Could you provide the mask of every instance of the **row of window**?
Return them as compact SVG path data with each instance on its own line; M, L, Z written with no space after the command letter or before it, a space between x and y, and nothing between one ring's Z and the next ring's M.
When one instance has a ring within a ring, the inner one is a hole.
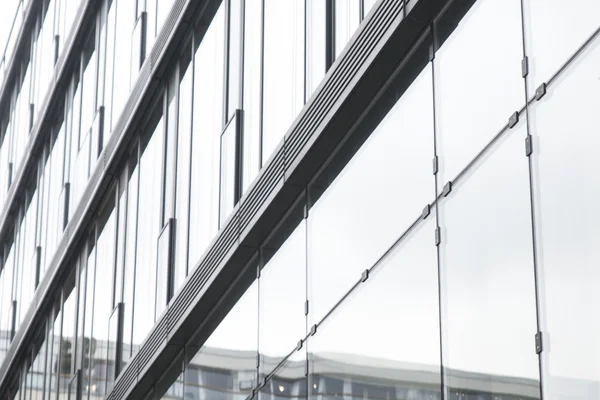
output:
M326 20L320 1L262 2L232 0L222 3L208 28L200 26L190 36L144 123L141 136L135 139L127 160L107 197L99 218L93 224L64 287L33 352L45 362L27 361L19 386L25 390L39 373L44 376L44 390L67 393L73 379L100 379L106 383L89 385L89 392L103 392L114 377L136 352L158 317L208 245L262 165L307 99L306 84L314 90L326 70L324 43ZM14 233L4 245L0 279L2 348L5 353L28 310L36 288L51 263L65 227L77 207L100 153L107 143L141 65L170 8L163 2L136 4L127 0L104 1L76 59L59 111L38 163L38 172L27 188L27 202L22 206ZM372 2L355 1L353 5L360 13L336 12L336 19L352 21L354 28ZM117 331L122 338L117 347L108 338ZM110 349L119 350L113 361L106 361ZM305 52L304 45L309 40L316 48ZM281 52L291 50L290 57L281 57ZM123 69L122 60L129 60L130 65ZM320 28L307 31L308 23Z

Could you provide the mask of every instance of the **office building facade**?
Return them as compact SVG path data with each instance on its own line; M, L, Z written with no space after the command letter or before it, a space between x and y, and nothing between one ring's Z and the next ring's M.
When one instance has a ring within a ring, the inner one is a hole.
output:
M96 0L21 0L1 63L0 120L0 399L428 399L465 400L600 399L599 295L600 218L595 210L600 191L596 165L600 112L600 4L595 0Z

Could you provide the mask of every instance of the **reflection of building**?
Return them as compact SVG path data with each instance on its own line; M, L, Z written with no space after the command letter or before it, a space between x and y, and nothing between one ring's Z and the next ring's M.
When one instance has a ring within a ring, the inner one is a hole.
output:
M0 23L12 27L0 60L0 400L170 399L519 400L590 400L600 398L599 343L589 339L600 335L599 213L600 181L596 175L600 97L600 2L591 0L66 0L14 0L18 10Z

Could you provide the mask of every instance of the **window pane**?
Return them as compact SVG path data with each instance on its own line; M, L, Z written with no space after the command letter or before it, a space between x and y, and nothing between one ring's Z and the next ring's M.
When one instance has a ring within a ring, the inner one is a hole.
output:
M529 194L528 161L522 150L527 127L523 121L518 127L506 133L480 162L472 168L441 203L439 210L440 226L443 232L440 253L441 284L443 308L442 326L445 374L445 390L448 397L451 392L466 393L476 381L481 391L490 395L507 395L530 398L539 398L539 377L538 358L533 348L533 338L537 328ZM500 382L510 382L509 388L502 386ZM470 377L470 382L465 383L465 376Z
M191 193L190 218L194 223L190 224L190 264L195 265L218 229L219 195L219 153L220 145L219 136L222 130L223 71L224 21L223 5L221 5L202 40L194 58L194 108L192 158Z
M232 116L236 109L240 108L240 95L241 73L241 49L242 44L241 40L242 30L242 0L227 0L229 3L229 45L228 43L229 55L228 59L229 63L228 76L229 76L228 85L228 93L227 120Z
M360 22L360 0L335 0L335 49L336 57L338 57L358 27Z
M117 0L116 32L115 51L115 60L121 60L122 63L120 67L115 67L112 100L113 98L111 125L108 131L112 131L129 96L130 80L130 69L129 67L132 56L132 43L131 39L136 21L135 14L135 2L128 0Z
M262 159L264 165L285 134L304 104L304 2L300 0L265 0L264 25L264 61L263 128Z
M299 400L307 398L307 378L305 375L306 353L306 348L304 347L298 351L295 351L273 374L267 381L265 385L260 390L259 395L257 400ZM293 348L287 351L288 354Z
M437 182L442 185L456 176L506 124L510 116L523 105L525 97L523 79L521 75L522 43L521 0L488 0L476 2L460 22L457 28L438 51L435 57L436 113L438 138L437 149L440 160L440 170ZM438 31L444 31L457 22L441 20Z
M427 67L403 95L354 157L309 212L308 256L311 310L309 315L310 325L318 322L359 278L362 271L372 265L412 223L418 217L419 211L434 198L434 185L431 163L433 155L433 109L431 68Z
M188 237L190 220L189 219L190 180L192 131L192 122L193 68L191 63L187 69L180 72L184 74L180 84L179 95L179 114L177 162L176 207L175 222L176 234L176 249L175 258L174 289L177 290L187 275L188 267L188 250L189 244Z
M177 135L177 122L178 118L177 113L177 88L179 84L177 73L173 73L169 81L167 92L167 106L166 129L164 154L165 154L163 167L164 179L164 207L161 222L161 227L167 223L168 219L174 217L174 206L176 169Z
M597 176L597 150L600 143L598 132L600 117L597 111L600 104L599 94L600 40L595 38L594 43L567 69L553 85L548 95L532 107L531 117L534 139L534 177L538 262L541 276L542 322L545 344L549 343L549 351L544 347L543 367L544 397L548 399L595 399L600 391L600 343L586 339L600 334L600 323L597 317L600 303L600 294L597 288L600 283L600 254L598 225L600 221L597 199L600 195L600 182Z
M560 0L531 0L523 2L525 14L525 36L527 40L527 54L529 58L530 66L528 81L530 97L539 85L552 77L558 70L600 26L600 3L596 0L579 0L567 3Z
M437 253L434 240L435 221L433 214L391 250L373 270L368 279L354 290L318 327L315 335L308 339L310 367L310 389L313 395L322 395L328 398L339 398L351 395L353 399L440 399L440 352Z
M142 342L154 324L155 307L152 300L148 305L148 299L154 299L156 288L157 242L160 230L160 213L161 179L160 174L156 174L156 166L162 164L163 154L163 121L162 117L157 124L151 137L140 159L139 170L139 185L143 190L143 201L140 195L138 215L137 238L137 250L135 280L135 301L132 349L132 355L137 352Z
M243 192L247 189L258 173L260 166L260 125L261 111L260 104L262 44L262 6L257 2L246 1L245 6L244 63L243 119L243 143L244 147L243 162Z
M256 382L257 333L258 313L258 297L257 282L251 285L185 368L185 388L186 398L197 399L226 400L246 400Z
M220 154L220 208L219 213L220 215L219 222L221 228L223 225L230 215L237 201L238 171L237 173L238 158L239 132L241 114L237 112L221 135Z
M321 82L325 74L326 70L325 58L326 52L326 2L321 0L307 0L307 8L308 12L307 19L307 28L306 32L307 36L307 58L306 63L307 67L306 76L306 99L307 101Z
M306 296L306 223L304 219L275 253L262 270L260 277L260 306L259 345L261 356L261 372L268 375L285 357L295 347L299 340L304 338L306 330L305 304ZM264 249L263 254L271 250Z
M64 302L62 309L63 314L62 329L62 334L59 351L60 355L58 364L59 378L59 400L68 399L68 386L73 373L72 365L75 343L74 338L76 325L75 316L76 297L77 293L74 289L74 275L65 285L63 290Z

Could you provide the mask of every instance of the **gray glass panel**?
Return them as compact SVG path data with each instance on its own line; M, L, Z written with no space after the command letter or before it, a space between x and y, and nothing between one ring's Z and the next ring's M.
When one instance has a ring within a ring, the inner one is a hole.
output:
M303 220L272 257L261 271L259 290L260 308L259 339L259 346L261 357L261 372L266 375L273 370L305 335L306 329L305 304L306 296L306 222ZM263 253L269 251L265 249Z
M230 120L220 138L220 195L219 224L221 228L230 215L237 201L238 172L236 168L238 164L238 152L239 138L240 114L236 112L235 116Z
M354 290L318 327L315 335L308 338L308 346L310 365L310 386L311 398L394 399L440 399L440 351L437 254L434 240L435 220L432 215L397 245L375 266L368 279Z
M242 24L243 10L242 8L243 0L228 0L229 13L228 17L229 29L229 42L227 46L228 52L228 96L226 121L232 117L235 110L240 108L241 70L242 66L241 62L242 50Z
M440 162L438 184L443 185L449 180L453 179L500 130L506 125L511 114L522 107L525 98L523 79L521 75L522 48L521 0L488 0L476 2L460 22L457 28L437 52L434 62L435 66L435 82L437 133L437 150ZM441 25L456 23L455 21L442 21Z
M247 398L256 383L258 311L258 289L256 281L248 289L185 368L185 398L196 400L204 399L225 400L243 400Z
M326 52L326 1L320 0L307 0L306 7L307 7L306 52L306 64L307 68L306 73L306 100L308 101L312 94L321 82L326 72L325 58Z
M442 201L439 208L439 224L442 230L440 256L442 310L443 356L446 394L457 393L461 395L473 391L499 396L509 395L524 398L539 398L539 369L533 341L537 328L529 191L528 160L524 153L525 123L521 122L519 126L506 133L464 177Z
M527 54L529 58L530 74L528 78L529 94L533 95L536 88L543 82L547 82L559 69L596 30L600 28L600 3L596 0L577 0L566 3L561 0L530 0L523 2L525 15L525 36L527 44Z
M124 0L117 0L116 23L116 31L115 50L115 63L112 99L113 99L111 124L107 130L111 132L117 121L128 97L130 85L130 64L132 57L132 34L136 20L135 17L135 2Z
M359 278L363 270L372 266L376 261L411 224L418 216L420 212L434 197L434 186L431 162L433 155L433 107L431 69L427 67L404 94L354 157L309 212L308 245L310 324L318 322L349 289Z
M264 385L260 390L257 400L299 400L307 398L307 376L305 375L306 367L306 346L301 349L296 351L270 375ZM286 351L289 353L293 348Z
M600 235L597 228L600 222L598 211L598 199L600 195L600 181L597 175L600 118L599 107L600 40L596 39L592 45L569 67L551 87L548 94L531 108L531 124L535 147L533 155L537 245L541 299L541 318L544 337L543 366L544 398L549 399L597 399L600 395L600 343L592 339L600 333L600 321L597 316L600 309L600 293L598 289L600 282Z

